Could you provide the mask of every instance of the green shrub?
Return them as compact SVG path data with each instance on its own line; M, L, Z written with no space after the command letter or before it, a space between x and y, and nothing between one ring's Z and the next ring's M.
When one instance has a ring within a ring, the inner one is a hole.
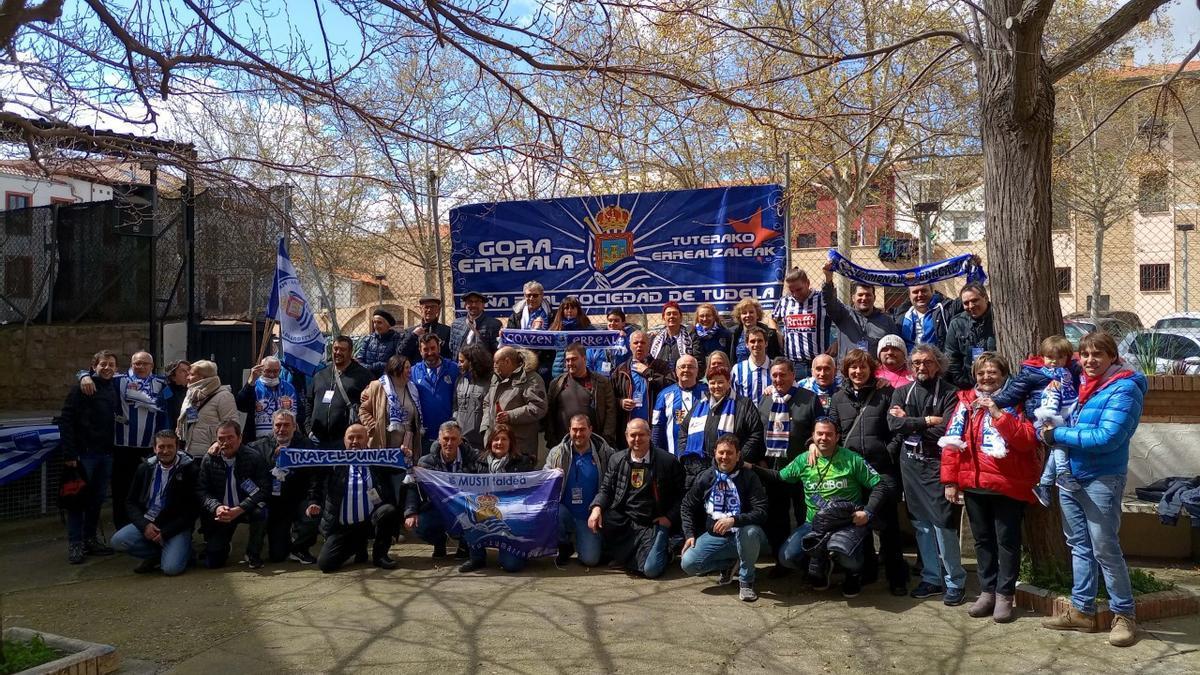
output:
M28 642L3 640L3 654L0 658L0 675L5 675L18 672L53 661L64 655L60 652L47 646L41 636L38 635Z
M1073 580L1070 568L1057 568L1034 571L1029 554L1022 554L1019 580L1061 595L1071 595ZM1153 572L1138 568L1129 568L1130 579L1134 596L1174 589L1175 583L1157 578ZM1108 596L1102 575L1098 585L1097 599L1107 600Z

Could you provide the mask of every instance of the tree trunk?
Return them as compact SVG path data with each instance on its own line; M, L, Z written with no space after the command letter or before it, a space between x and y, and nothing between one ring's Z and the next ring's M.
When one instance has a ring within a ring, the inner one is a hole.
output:
M837 251L847 259L852 260L851 242L853 241L851 234L851 228L853 220L852 213L852 206L839 197L835 200L836 206L836 217ZM844 302L849 303L851 285L849 278L841 275L835 275L835 281L839 298Z
M1024 73L1030 86L1031 105L1020 105L1014 84L1015 66L1009 53L989 50L979 68L982 142L984 154L986 244L993 316L999 352L1012 364L1019 364L1028 353L1035 352L1042 337L1062 333L1061 312L1054 283L1054 266L1050 232L1051 216L1051 161L1054 103L1054 92L1040 58L1029 65L1043 70L1036 78ZM1066 563L1067 553L1057 506L1047 510L1036 506L1027 509L1024 525L1024 543L1037 567L1055 567Z
M1099 300L1101 292L1102 260L1106 223L1098 221L1094 223L1093 272L1093 277L1090 308L1090 315L1094 324L1098 325L1099 307Z

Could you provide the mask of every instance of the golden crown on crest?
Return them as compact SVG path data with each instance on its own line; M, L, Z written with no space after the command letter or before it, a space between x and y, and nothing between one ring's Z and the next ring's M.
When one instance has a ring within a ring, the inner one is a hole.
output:
M631 213L629 210L616 205L612 205L603 208L595 214L594 219L584 219L591 220L590 225L602 232L613 233L617 233L625 231L631 221Z

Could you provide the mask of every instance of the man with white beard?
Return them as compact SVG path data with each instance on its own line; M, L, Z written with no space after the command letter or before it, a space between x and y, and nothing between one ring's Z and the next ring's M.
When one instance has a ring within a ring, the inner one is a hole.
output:
M943 378L946 368L946 357L934 344L919 344L912 351L909 364L916 381L894 390L887 424L893 433L893 456L898 452L907 509L916 533L923 569L920 584L909 594L915 598L926 598L944 594L943 602L950 607L964 602L966 573L962 566L959 542L960 505L950 503L945 498L940 476L942 451L938 442L956 405L955 387Z

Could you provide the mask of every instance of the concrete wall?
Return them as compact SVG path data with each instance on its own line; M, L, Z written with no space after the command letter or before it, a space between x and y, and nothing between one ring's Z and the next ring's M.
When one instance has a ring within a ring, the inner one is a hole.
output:
M99 325L79 324L75 325L34 326L11 325L0 326L0 373L0 411L55 411L60 410L77 371L89 367L93 354L102 349L109 349L117 353L119 371L129 368L129 355L145 347L148 342L147 326L143 324L105 324Z

